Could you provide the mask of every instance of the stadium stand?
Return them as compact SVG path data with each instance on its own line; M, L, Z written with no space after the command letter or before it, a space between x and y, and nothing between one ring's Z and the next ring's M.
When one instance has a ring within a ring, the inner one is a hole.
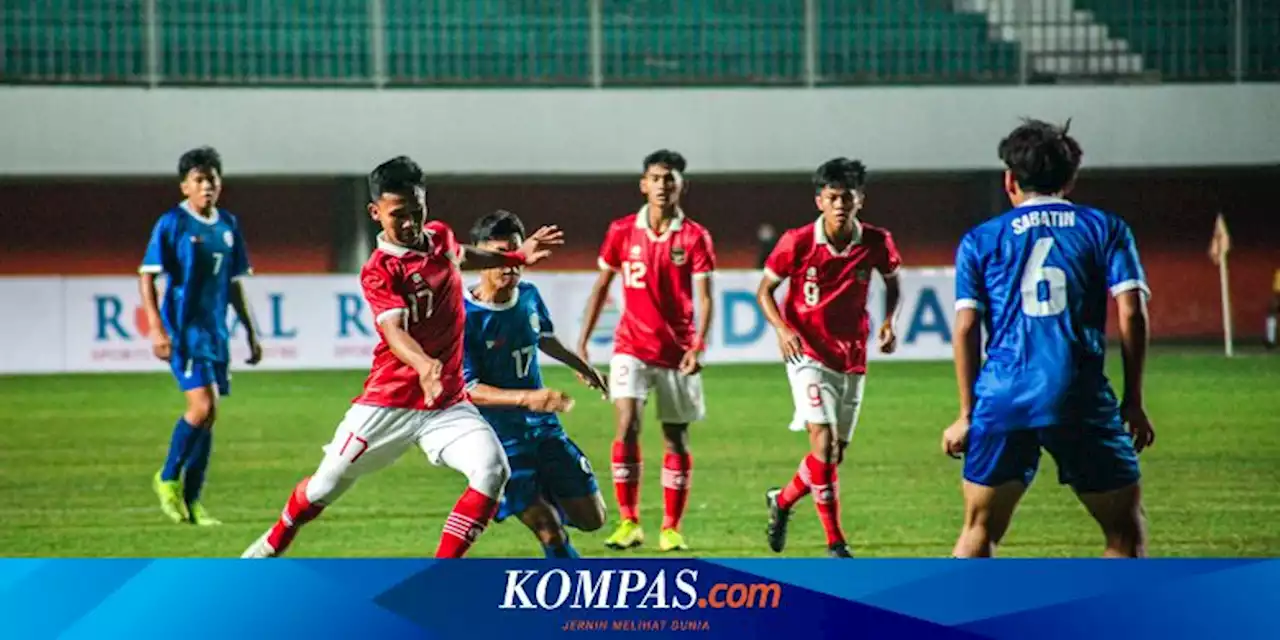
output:
M536 0L226 0L213 5L192 0L25 0L0 6L0 73L4 82L63 82L144 84L497 85L802 85L912 83L1006 83L1079 77L1137 77L1167 81L1220 81L1234 79L1237 28L1231 0L1145 0L1130 2L1093 0L604 0L552 3ZM1244 3L1242 79L1280 78L1280 4L1257 1ZM597 37L600 56L592 60Z

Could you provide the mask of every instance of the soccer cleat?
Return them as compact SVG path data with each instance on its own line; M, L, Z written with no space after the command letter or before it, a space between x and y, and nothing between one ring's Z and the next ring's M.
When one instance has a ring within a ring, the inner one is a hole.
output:
M268 538L272 530L269 529L244 551L240 557L243 559L261 559L278 557L278 553L268 542Z
M659 546L660 551L667 552L688 550L689 548L682 534L677 529L664 529L660 531Z
M767 527L767 538L770 549L776 553L782 552L786 545L787 529L791 513L790 509L781 509L778 504L778 498L781 492L781 488L775 487L766 491L765 497L767 506L769 510L769 521Z
M853 556L849 550L847 544L843 543L838 543L829 546L828 551L828 556L834 558L853 558Z
M210 516L201 504L197 502L189 505L190 522L198 526L220 526L222 522Z
M619 550L627 549L640 546L644 541L644 532L638 522L630 520L623 520L614 532L605 542L605 546L612 549Z
M184 523L188 521L188 514L182 498L182 488L180 480L166 481L162 480L161 472L157 471L153 479L153 488L160 501L160 506L164 514L175 523Z

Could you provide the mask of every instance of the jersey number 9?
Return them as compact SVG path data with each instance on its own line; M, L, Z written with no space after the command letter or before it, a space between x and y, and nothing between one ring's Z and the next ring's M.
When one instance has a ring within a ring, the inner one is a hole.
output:
M1044 265L1054 245L1054 239L1046 237L1036 241L1024 270L1020 286L1023 313L1030 317L1043 317L1056 316L1066 310L1067 300L1066 274L1061 268ZM1040 300L1040 282L1047 283L1049 296L1047 300Z
M813 281L806 281L803 286L803 292L805 303L809 306L815 306L819 303L820 295L819 286L817 282Z

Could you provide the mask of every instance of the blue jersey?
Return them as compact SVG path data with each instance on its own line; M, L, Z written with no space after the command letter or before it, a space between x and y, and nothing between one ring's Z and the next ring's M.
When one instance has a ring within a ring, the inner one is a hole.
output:
M529 282L520 282L515 296L505 304L492 304L476 300L469 290L465 290L466 320L464 339L464 378L468 386L480 383L503 389L540 389L543 385L538 364L539 341L544 337L554 337L552 321L536 287ZM480 408L481 412L504 442L533 435L540 431L560 428L555 414L533 412L517 408Z
M172 342L175 360L204 360L214 362L227 362L229 358L227 314L232 280L252 273L245 244L235 217L227 211L217 210L211 218L198 217L184 202L162 215L153 230L139 271L145 273L164 273L167 278L161 309L161 317Z
M975 404L971 423L973 428L997 431L1056 426L1119 426L1118 401L1104 373L1105 331L1108 297L1135 289L1150 294L1129 225L1116 216L1056 198L1036 198L970 230L961 241L956 258L956 308L972 308L981 312L987 335L986 358L974 388Z

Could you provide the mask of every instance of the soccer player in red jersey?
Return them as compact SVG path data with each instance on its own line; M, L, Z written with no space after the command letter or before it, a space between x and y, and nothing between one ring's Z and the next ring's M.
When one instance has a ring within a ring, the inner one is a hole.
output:
M376 248L361 271L361 288L375 318L380 339L374 351L372 367L361 395L356 398L335 433L316 472L296 486L277 522L245 551L242 557L259 558L283 555L300 527L313 519L354 484L361 475L386 467L416 444L433 464L451 467L468 477L468 486L447 518L435 557L461 558L493 517L509 474L508 461L495 434L471 403L463 387L463 330L466 323L460 269L483 269L535 264L550 255L550 246L563 244L562 233L552 226L539 229L511 253L495 253L457 244L453 231L441 221L427 221L425 177L419 165L403 155L381 164L369 175L370 216L382 226Z
M838 157L821 165L814 174L815 202L822 215L815 223L785 232L768 259L757 297L766 318L775 327L792 392L795 409L792 430L808 430L811 450L786 488L772 488L765 494L769 509L768 542L774 552L783 551L791 508L812 491L820 520L826 533L829 556L841 558L851 557L840 523L837 469L856 426L863 394L870 327L866 307L872 269L879 272L886 285L886 319L878 329L877 340L881 353L892 353L896 347L895 319L900 306L900 287L896 275L902 260L888 230L860 222L857 215L864 203L865 167L860 162ZM780 312L773 294L783 281L789 281L783 308Z
M640 188L648 203L637 212L612 222L599 254L600 273L587 304L578 351L585 359L588 345L615 274L622 275L624 308L615 333L614 352L610 365L609 391L616 408L617 430L612 450L612 470L621 523L605 544L618 550L643 544L638 505L641 462L639 439L643 407L651 389L656 395L658 419L662 422L666 452L662 472L665 511L658 546L664 551L688 549L679 528L689 497L692 460L688 446L688 425L705 417L700 361L713 312L711 277L716 261L709 231L686 216L678 204L686 186L682 175L687 163L679 153L661 149L644 159ZM698 324L694 329L694 292L698 300Z

